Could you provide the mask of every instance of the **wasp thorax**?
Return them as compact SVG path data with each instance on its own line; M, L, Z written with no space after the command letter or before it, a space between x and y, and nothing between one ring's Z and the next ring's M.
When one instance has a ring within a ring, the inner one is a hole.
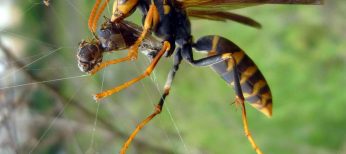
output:
M77 52L78 66L80 70L84 72L88 72L92 70L96 65L102 62L102 52L103 52L100 47L99 43L96 42L98 41L94 41L88 42L83 40L79 45L78 51Z
M120 31L116 24L114 24L108 21L109 22L104 23L98 33L99 37L98 37L101 44L105 51L114 51L124 49L128 48L127 47L127 46L122 33Z

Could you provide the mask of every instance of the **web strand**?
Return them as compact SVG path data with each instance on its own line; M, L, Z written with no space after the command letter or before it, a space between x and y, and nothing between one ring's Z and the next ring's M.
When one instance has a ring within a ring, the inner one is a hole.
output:
M65 110L69 105L70 103L74 98L80 91L83 88L79 87L76 91L70 98L68 102L67 101L59 112L57 116L56 116L45 130L43 134L42 134L37 142L32 148L29 152L29 154L33 153L34 151L42 141L44 138L45 137L46 137L48 133L59 118L62 117L63 114Z
M96 152L94 148L95 144L95 136L96 128L98 120L98 116L100 105L101 104L96 102L95 100L95 103L97 103L97 108L96 110L94 123L92 131L91 139L89 149L90 151L92 148L93 152ZM103 89L105 78L105 70L106 72L105 68L102 72L102 81L100 90L102 91Z
M38 82L34 82L22 84L11 86L1 87L0 90L3 90L13 88L17 88L19 87L32 85L45 83L52 82L67 80L69 79L80 78L85 77L90 75L79 75L81 76L77 76L67 77L62 78L47 80Z
M65 0L66 2L67 3L77 12L80 17L82 17L83 21L86 22L87 21L87 17L78 9L74 3L71 3L74 1L69 0Z
M173 117L173 116L169 109L168 103L166 102L164 106L164 107L167 111L167 113L168 113L172 123L173 124L178 135L180 140L182 143L184 147L186 152L189 153L190 153L189 149L188 149L187 145L184 140L181 134L181 132ZM155 86L157 91L159 94L159 96L162 96L163 92L160 89L159 82L155 79L157 79L155 69L150 77L150 78L152 82ZM167 101L166 99L165 101Z
M182 143L184 147L186 152L189 153L191 153L188 148L187 145L184 140L181 134L181 132L173 117L172 112L171 114L170 110L168 106L168 103L166 103L166 105L164 107L167 111L168 114L175 129L178 135L180 140ZM153 72L153 76L155 77L151 78L151 79L154 85L156 85L156 89L160 95L160 96L164 93L160 90L159 85L159 83L154 79L156 79L155 75L156 76L155 72Z
M147 87L143 82L144 81L140 81L141 86L144 88L145 94L149 96L150 102L152 106L155 106L157 102L156 101L158 100L155 100L153 95L151 91L149 91ZM163 132L164 132L165 137L167 138L170 143L173 143L169 136L168 137L168 132L162 128L159 129ZM137 73L139 74L141 73L140 70L141 70L139 66L135 63L134 64L134 65L136 68ZM157 118L160 122L161 123L162 123L162 119L161 118ZM145 65L149 65L149 61L148 63ZM156 71L154 69L153 73ZM150 78L152 77L151 75ZM151 74L153 75L155 74Z
M2 80L6 78L10 75L12 75L33 64L45 58L46 58L52 54L62 49L63 48L57 48L59 49L55 49L51 51L47 54L42 56L31 62L18 69L14 70L13 72L6 74L2 77L1 76L0 80Z
M31 43L40 44L42 46L54 48L59 48L57 47L65 48L67 47L62 47L58 45L46 42L38 39L34 39L30 37L26 36L13 32L6 30L1 30L1 33L12 36L13 37L15 37L23 40L28 41Z
M30 43L35 43L38 47L44 47L42 46L54 48L53 50L48 51L49 53L42 55L37 54L40 56L24 66L13 71L0 78L0 81L8 76L17 77L17 72L29 70L28 67L40 61L48 60L48 58L58 51L62 50L62 49L67 47L60 45L48 43L44 41L30 37L4 30L0 33L6 33L17 37L27 41ZM78 97L78 94L82 88L81 86L71 97L70 101L66 103L55 117L51 119L50 124L46 127L44 131L40 136L37 141L30 150L29 153L35 153L45 140L49 133L57 122L58 122L60 117L64 115L65 109L71 104L71 100L75 97ZM68 39L73 35L68 32L68 25L71 23L65 23L64 19L59 12L60 8L51 4L49 8L51 17L58 26L61 27L62 35ZM91 75L66 76L68 74L61 74L64 75L62 78L50 79L42 81L13 85L8 86L0 87L0 90L14 89L26 86L48 83L63 81L74 79L83 78ZM97 124L102 122L102 115L98 115L100 111L100 103L98 103L95 115L94 124L92 131L90 142L90 148L94 148L97 143L95 140L95 133L98 128ZM70 5L74 12L78 14L82 19L86 19L81 10L73 3L67 0L62 3ZM25 10L26 13L33 9L36 6L43 3L34 3L32 1L30 7ZM105 83L105 71L102 75L102 79L101 90L102 90ZM30 69L31 70L42 70L40 71L51 69L52 67L46 69L43 65L42 68ZM175 126L181 140L184 141L177 126ZM151 102L153 105L157 102L151 100ZM170 115L171 120L174 121L173 117L174 116ZM165 130L163 130L168 138L170 139ZM145 85L141 82L142 86L146 89ZM152 79L153 82L157 82L156 79ZM36 55L32 55L28 57L36 56ZM66 65L62 66L58 68L62 68ZM154 77L156 72L153 72ZM157 87L159 93L160 93L159 88ZM69 48L76 48L73 46ZM183 141L184 146L187 147ZM167 105L165 108L168 109ZM26 58L25 56L21 58ZM70 73L72 71L67 71ZM60 63L63 64L63 61ZM55 4L57 4L57 0Z

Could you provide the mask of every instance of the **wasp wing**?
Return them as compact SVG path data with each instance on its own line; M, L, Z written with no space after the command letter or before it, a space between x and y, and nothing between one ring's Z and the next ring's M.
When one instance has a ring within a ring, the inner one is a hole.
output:
M260 28L261 26L259 23L252 19L247 17L232 13L223 11L221 10L232 10L241 8L254 6L264 4L305 4L316 5L323 4L323 0L181 0L177 1L181 7L186 9L189 16L205 19L220 21L230 20L256 28Z
M217 11L209 10L211 11L199 10L188 10L187 12L188 16L199 18L212 20L219 21L224 21L229 20L237 22L251 27L257 28L261 28L261 24L254 20L248 17L247 17L237 14L229 12L221 11Z
M192 9L207 9L209 10L214 9L218 10L227 9L227 10L247 7L264 4L303 4L318 5L323 4L323 0L179 0L177 1L183 8Z

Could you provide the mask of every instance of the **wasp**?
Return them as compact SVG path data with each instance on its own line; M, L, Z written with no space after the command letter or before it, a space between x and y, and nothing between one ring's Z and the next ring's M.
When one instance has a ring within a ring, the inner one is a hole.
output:
M192 44L196 52L207 52L207 62L200 60L196 66L209 66L214 70L229 84L233 85L237 96L237 100L245 100L249 102L267 116L271 116L272 102L272 96L268 85L263 75L255 64L246 54L242 49L229 40L223 37L214 35L202 37ZM89 41L82 41L79 46L77 54L78 66L81 71L93 74L115 61L112 60L102 63L103 53L116 51L124 49L129 49L137 40L141 33L141 28L133 23L126 21L122 21L117 23L113 23L108 20L103 24L98 32L98 36ZM123 84L117 89L122 89L127 87L145 77L150 75L161 57L169 50L169 44L166 42L162 42L148 34L143 40L138 49L151 60L151 63L144 73L138 77ZM127 148L140 129L159 113L161 112L165 99L169 93L173 80L181 62L184 59L182 55L184 51L180 49L175 53L173 66L168 75L164 88L164 92L156 108L154 113L149 116L137 126L136 130L131 135L122 148L121 153L125 153ZM257 152L262 153L253 140L247 128L246 129L246 134ZM243 105L243 123L247 127L247 123L245 109ZM126 61L126 57L119 60ZM257 104L265 104L260 106Z
M224 11L227 9L231 9L264 4L322 4L324 0L218 0L115 0L113 4L113 11L112 16L108 24L103 24L98 34L99 39L89 42L81 42L78 55L80 69L93 74L105 67L109 65L136 59L140 48L149 49L153 58L151 63L147 68L143 74L117 87L105 91L95 95L94 99L98 100L118 92L127 87L150 75L153 70L162 56L169 57L175 52L174 59L174 65L168 76L164 89L164 93L155 109L155 111L140 123L121 149L121 153L125 153L129 145L138 132L143 127L153 118L160 113L166 97L169 93L172 82L182 60L183 60L195 66L211 66L226 82L234 87L236 94L235 103L241 105L242 113L242 119L245 133L250 143L257 153L262 153L249 132L244 102L246 101L266 115L270 117L272 113L272 98L269 86L261 73L255 64L245 53L242 49L227 39L220 36L206 36L194 41L191 32L191 25L189 17L195 17L204 19L224 21L231 20L258 28L262 27L257 22L249 18L236 14ZM122 24L124 19L132 14L137 8L141 10L143 19L143 28L139 31L132 29L125 29L134 34L128 35L116 30ZM108 4L110 0L106 0L101 6L101 0L97 0L91 12L88 23L89 28L95 36L97 24L97 22L104 9ZM102 53L121 48L125 48L129 49L128 56L118 59L102 62ZM146 37L152 32L163 41L159 50L147 48L145 46ZM193 55L193 48L197 51L207 51L209 56L199 59L195 59ZM83 55L84 52L90 54L90 56Z

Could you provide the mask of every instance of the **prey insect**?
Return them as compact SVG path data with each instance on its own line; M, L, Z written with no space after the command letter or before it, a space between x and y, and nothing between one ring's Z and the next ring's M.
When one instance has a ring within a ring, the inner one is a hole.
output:
M216 36L206 36L194 42L192 38L189 17L194 17L212 20L231 20L251 26L259 28L260 24L249 18L228 12L224 10L258 5L263 4L321 4L323 0L220 0L115 0L113 4L113 10L110 25L115 24L119 24L137 8L141 9L143 20L143 28L138 34L136 39L128 47L129 51L126 57L105 62L95 65L101 61L97 60L92 61L93 66L87 69L92 74L109 65L136 59L138 55L138 50L143 43L146 37L151 31L162 40L162 47L155 55L152 62L143 74L117 87L105 91L95 95L94 98L98 100L118 92L127 87L150 75L150 74L157 64L160 58L164 55L168 57L174 54L175 64L170 74L172 77L168 78L164 90L164 94L154 113L142 122L133 133L122 149L123 154L133 138L141 128L161 111L165 97L168 95L171 83L182 59L195 66L210 66L224 78L229 84L233 85L236 93L235 103L242 105L242 115L245 132L250 142L257 153L262 153L253 139L248 129L245 107L244 102L245 100L266 115L271 117L272 104L272 100L270 91L266 81L254 63L246 55L242 50L233 43L224 38ZM88 21L89 29L95 34L96 32L97 22L104 9L108 4L110 0L106 0L101 6L101 0L96 1ZM100 45L103 41L108 40L102 38L103 33L107 33L102 31L99 33L100 39L95 43L91 42L94 47L82 48L89 45L83 44L79 51L92 50L108 51L107 47L110 43L104 46ZM193 55L193 48L197 50L207 50L209 56L201 59L195 59ZM124 41L129 38L120 34ZM114 37L109 37L112 41L120 38ZM114 33L109 30L107 34ZM83 62L80 66L84 65L87 67Z
M191 45L198 52L207 52L207 57L201 59L198 66L210 66L214 70L229 84L233 86L236 92L236 102L242 106L243 121L246 135L257 152L261 153L253 139L249 131L246 117L245 106L241 102L245 100L258 109L267 116L271 116L272 100L270 89L263 75L255 64L246 54L242 49L227 39L220 36L212 35L202 37ZM132 23L125 21L114 23L107 21L102 25L97 38L90 41L81 41L77 55L78 61L78 65L81 71L88 72L92 74L105 67L104 63L112 63L112 61L107 61L102 63L102 53L116 51L122 49L128 49L136 40L140 36L141 30L139 27ZM158 61L162 56L168 50L166 42L161 43L150 35L145 37L138 49L152 60L150 65L145 72L139 77L129 81L118 87L125 88L138 81L144 77L149 75L156 65ZM164 92L153 113L140 123L124 145L120 153L125 153L129 145L139 131L154 117L161 112L166 97L169 93L170 89L176 73L183 58L182 57L184 50L178 49L174 56L174 64L168 75L164 88ZM257 104L265 104L260 106Z
M108 65L114 63L114 61L109 61L101 63L103 57L103 53L108 52L112 52L127 49L134 44L136 40L139 36L141 32L141 28L133 23L127 21L123 21L118 23L112 23L108 20L103 23L99 32L99 36L94 35L96 37L92 39L87 41L84 40L80 42L78 51L77 56L79 69L84 72L88 72L90 74L94 74ZM139 47L140 51L151 59L153 59L162 47L161 42L149 35L143 41ZM126 57L119 60L119 61L130 60Z

